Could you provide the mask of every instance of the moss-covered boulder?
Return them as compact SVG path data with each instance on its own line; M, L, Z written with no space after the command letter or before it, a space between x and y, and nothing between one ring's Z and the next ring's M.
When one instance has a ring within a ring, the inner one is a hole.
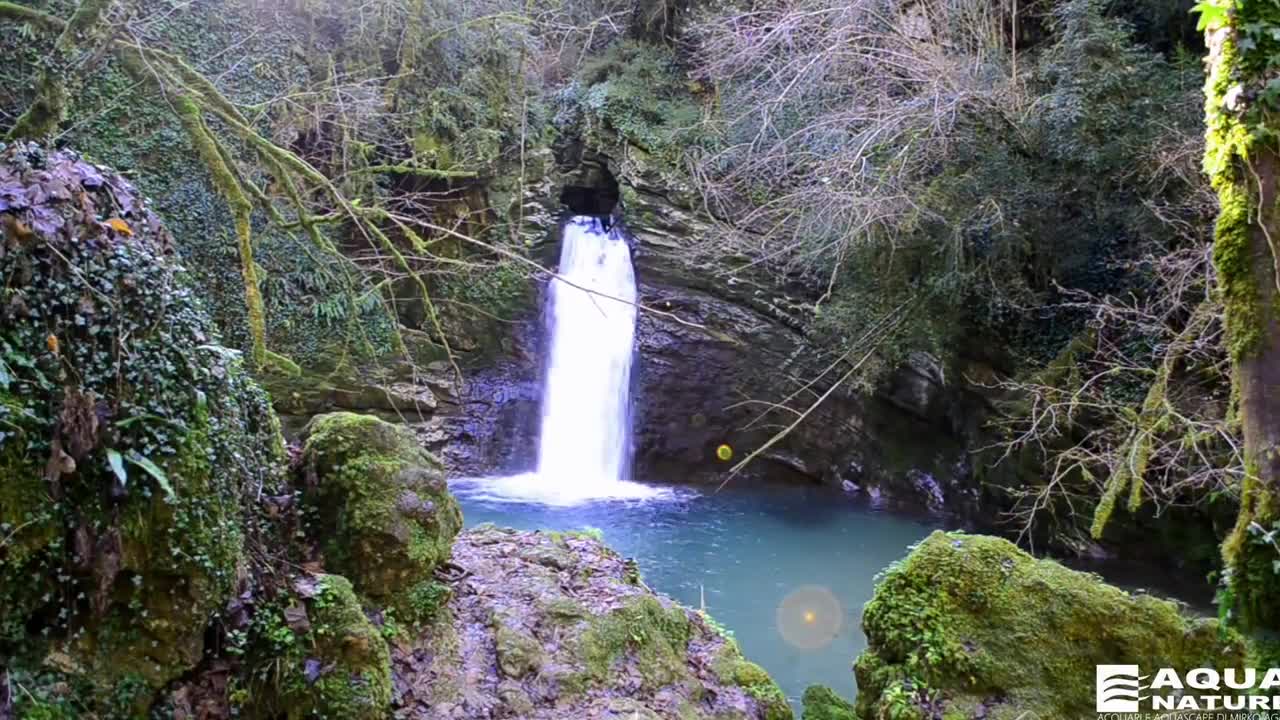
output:
M247 377L236 354L218 345L218 337L178 265L170 235L126 180L69 152L49 152L35 145L14 145L0 152L0 425L0 656L11 666L42 666L91 681L88 706L128 686L138 705L144 705L152 692L198 662L209 617L233 595L256 530L246 519L260 496L278 491L283 465L283 443L266 395Z
M805 691L802 698L803 708L802 720L857 720L857 716L853 705L839 696L835 691L825 685L810 685Z
M1094 575L1070 570L1053 561L1036 559L1004 539L967 534L935 532L888 572L864 611L863 624L869 647L856 661L858 718L986 718L991 719L1092 717L1095 705L1095 664L1138 664L1144 667L1239 667L1244 660L1241 640L1214 620L1186 616L1177 604L1144 595L1135 595L1106 584Z
M358 592L378 603L396 609L401 619L420 620L434 608L432 571L449 556L451 543L462 523L459 507L447 490L441 464L420 447L411 429L370 416L347 413L336 413L315 417L306 429L303 463L306 488L304 498L313 537L319 538L326 568L350 578Z
M351 720L380 720L386 717L392 701L390 652L379 630L367 618L349 580L339 575L303 575L294 580L292 590L255 615L248 639L250 673L240 713L249 718L267 718Z

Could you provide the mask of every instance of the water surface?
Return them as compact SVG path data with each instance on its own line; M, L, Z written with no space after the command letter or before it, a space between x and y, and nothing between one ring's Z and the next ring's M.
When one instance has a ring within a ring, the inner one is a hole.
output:
M806 685L822 682L851 700L856 692L851 663L866 645L860 626L861 608L871 598L876 576L933 528L924 521L874 511L826 488L787 487L727 490L717 494L682 488L663 498L644 500L612 500L562 507L478 498L459 487L467 526L489 522L525 530L600 529L611 548L638 561L646 585L692 608L704 605L710 614L733 633L747 658L761 664L777 681L796 707Z

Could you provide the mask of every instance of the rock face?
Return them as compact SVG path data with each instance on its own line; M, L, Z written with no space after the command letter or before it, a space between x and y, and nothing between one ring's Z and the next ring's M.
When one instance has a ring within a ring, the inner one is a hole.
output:
M920 544L902 563L891 568L864 611L863 624L869 647L856 661L858 717L870 720L887 717L902 718L1078 718L1095 716L1095 664L1135 663L1144 668L1240 667L1244 649L1238 637L1213 620L1184 617L1178 605L1148 596L1130 594L1102 582L1095 576L1067 569L1052 561L1035 559L1003 539L937 531Z
M576 720L696 718L784 720L793 716L780 690L758 666L743 659L733 641L720 635L702 616L644 588L634 566L591 537L579 534L531 533L481 526L457 537L452 560L464 574L451 583L452 597L429 634L417 641L398 643L394 651L396 717L434 720L512 717L540 720L571 718Z
M460 509L446 488L441 464L418 446L415 435L407 428L371 416L348 413L334 413L314 418L306 431L303 459L306 486L302 500L312 520L309 532L321 544L326 568L349 578L360 593L380 604L394 607L403 619L418 620L413 597L429 587L434 569L449 557L450 545L462 522Z
M723 259L693 260L725 230L699 210L688 184L632 158L610 165L620 176L626 224L637 240L635 255L642 303L688 322L658 313L642 313L639 320L635 426L639 476L660 480L720 480L727 466L714 452L723 443L735 449L737 458L761 445L796 415L778 411L758 420L771 403L783 402L802 410L827 391L844 366L805 388L835 358L823 357L804 334L805 301L747 271L730 275ZM981 411L983 399L948 383L942 370L928 355L918 352L873 393L842 386L788 436L748 469L748 475L843 486L877 501L895 501L919 509L965 511L976 505L976 491L966 462L969 426Z
M13 145L0 155L0 285L7 289L0 310L0 574L0 657L9 669L52 667L71 683L87 683L82 708L145 707L155 689L186 672L201 659L209 617L235 594L254 532L240 521L259 495L277 493L283 482L283 443L266 395L248 378L235 353L218 346L216 333L176 263L171 236L126 180L69 152L47 152L34 145Z

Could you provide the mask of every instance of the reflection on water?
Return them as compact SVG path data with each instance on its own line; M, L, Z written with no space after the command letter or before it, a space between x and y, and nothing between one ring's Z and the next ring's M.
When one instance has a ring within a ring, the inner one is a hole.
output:
M851 663L866 645L860 625L861 608L870 599L876 575L932 529L927 523L867 510L838 493L822 488L787 487L762 489L736 489L717 494L679 489L660 499L607 501L566 507L500 502L461 493L467 526L488 522L529 530L601 529L607 543L621 554L637 559L647 585L695 609L702 601L713 617L733 632L745 655L768 670L796 706L806 685L822 682L851 700L855 690Z

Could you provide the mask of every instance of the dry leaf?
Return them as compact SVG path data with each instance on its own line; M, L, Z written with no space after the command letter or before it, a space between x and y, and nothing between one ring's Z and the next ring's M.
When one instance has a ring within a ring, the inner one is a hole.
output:
M134 234L127 222L119 218L110 218L104 223L120 234L130 237Z

